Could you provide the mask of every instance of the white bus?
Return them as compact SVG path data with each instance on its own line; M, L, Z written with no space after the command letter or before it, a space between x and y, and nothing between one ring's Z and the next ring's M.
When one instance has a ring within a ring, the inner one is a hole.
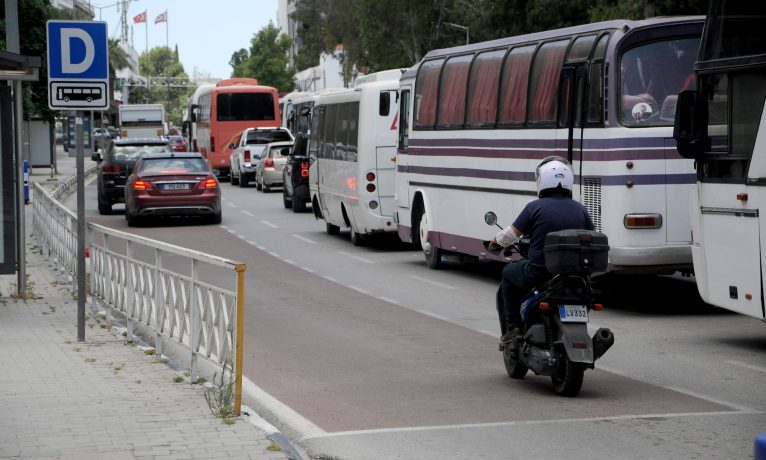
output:
M697 184L692 194L691 213L693 236L692 251L695 275L699 292L705 302L739 313L765 320L764 296L766 247L766 227L760 225L760 215L766 212L766 113L766 36L763 32L766 15L766 3L726 0L712 0L697 63L695 67L699 90L682 92L679 102L675 136L681 153L697 162Z
M398 82L403 70L399 69L376 73L359 78L354 88L322 94L317 99L313 109L309 148L310 165L309 177L312 206L315 216L326 220L326 229L329 234L338 234L341 228L349 228L353 245L360 245L367 236L381 232L394 232L396 228L393 221L395 174L393 159L396 152L398 109Z
M303 99L307 96L309 96L313 93L303 92L292 92L282 96L279 100L279 112L281 120L281 126L288 127L288 119L293 118L294 106L294 100L299 98ZM297 133L293 133L294 136Z
M421 246L429 268L438 268L445 252L490 258L481 242L492 237L494 231L483 222L484 211L495 210L502 224L509 226L527 202L537 197L533 170L540 160L555 153L571 160L575 174L574 198L582 202L590 212L597 230L610 236L609 270L642 271L653 273L691 272L692 267L688 205L694 177L693 162L678 155L672 135L675 103L692 70L704 21L704 17L681 17L626 21L608 21L429 52L418 65L407 71L400 83L402 120L397 151L397 211L395 215L400 239Z
M189 99L189 105L187 111L187 120L185 121L187 144L190 151L198 152L197 133L197 117L199 114L198 106L200 96L211 92L215 88L215 84L204 84L197 87L197 88Z

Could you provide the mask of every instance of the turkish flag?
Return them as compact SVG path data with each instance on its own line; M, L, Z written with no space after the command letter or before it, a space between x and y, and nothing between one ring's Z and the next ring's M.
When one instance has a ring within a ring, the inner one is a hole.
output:
M144 12L137 15L133 17L134 23L146 23L147 21L147 11L145 10Z
M167 11L166 11L161 14L157 16L155 20L155 24L162 22L167 22Z

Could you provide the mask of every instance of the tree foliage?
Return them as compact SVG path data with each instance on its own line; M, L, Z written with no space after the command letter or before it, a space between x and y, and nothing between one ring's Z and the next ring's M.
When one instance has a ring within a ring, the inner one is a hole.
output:
M168 120L180 126L183 113L189 97L195 88L188 87L153 86L148 88L144 87L133 87L129 93L129 103L160 103L165 105ZM171 77L188 79L188 76L178 58L178 53L166 46L151 48L148 52L142 53L139 59L140 71L141 75L149 77Z
M321 52L331 53L340 43L345 51L344 68L364 68L371 71L410 66L416 63L430 50L465 44L465 32L451 23L469 28L470 43L612 19L638 19L653 16L692 14L706 14L707 0L414 0L302 0L297 4L296 17L304 26L298 33L303 43L297 63L299 69L315 65Z
M290 38L284 34L280 34L278 29L272 22L252 36L250 50L240 49L233 54L229 62L233 69L232 77L247 77L257 79L261 85L276 87L280 92L288 92L293 91L295 84L295 70L288 67L288 54L291 44Z

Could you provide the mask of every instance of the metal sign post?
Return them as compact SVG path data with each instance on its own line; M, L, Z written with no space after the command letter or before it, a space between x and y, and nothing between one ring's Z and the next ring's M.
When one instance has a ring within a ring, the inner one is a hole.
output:
M84 141L83 110L107 110L110 105L109 97L107 24L103 22L59 21L47 21L48 47L49 107L54 110L75 110L76 139L77 201L77 296L78 300L77 317L77 335L80 342L85 341L85 322L86 280L85 248L86 232L84 202Z

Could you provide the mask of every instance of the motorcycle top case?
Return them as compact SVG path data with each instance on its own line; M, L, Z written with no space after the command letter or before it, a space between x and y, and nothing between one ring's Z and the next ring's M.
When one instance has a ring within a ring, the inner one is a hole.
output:
M546 269L551 273L566 274L605 272L608 266L608 253L609 249L607 236L602 233L594 231L573 229L547 233L545 240L544 252Z

